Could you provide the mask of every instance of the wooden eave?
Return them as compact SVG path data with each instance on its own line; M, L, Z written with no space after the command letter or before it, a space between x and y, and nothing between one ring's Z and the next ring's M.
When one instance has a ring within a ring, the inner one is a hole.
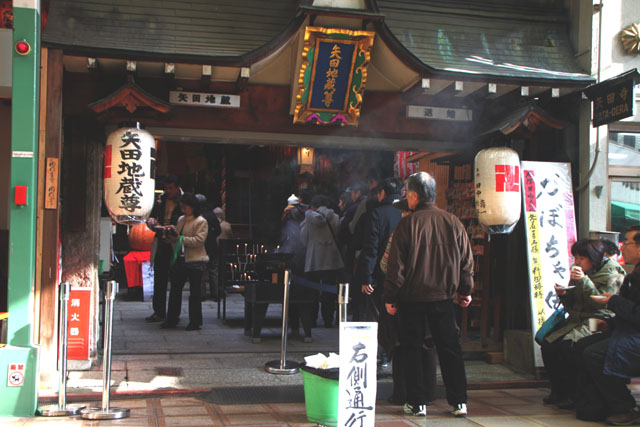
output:
M562 129L566 126L564 122L553 117L535 104L531 104L515 111L507 116L496 124L492 126L486 131L482 132L481 136L485 136L497 132L507 135L515 134L519 132L525 131L525 136L532 134L542 125L552 129Z
M92 110L97 113L102 113L110 109L120 107L124 108L130 113L135 112L138 108L147 107L162 113L168 113L171 109L171 105L147 92L135 83L130 76L127 83L109 95L89 105Z

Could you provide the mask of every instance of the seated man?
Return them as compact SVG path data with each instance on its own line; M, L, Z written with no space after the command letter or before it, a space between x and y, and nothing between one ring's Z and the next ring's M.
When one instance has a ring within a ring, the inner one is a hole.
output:
M640 423L640 410L626 385L632 377L640 375L640 269L627 275L618 295L606 293L596 301L604 304L615 313L614 328L611 337L591 345L586 348L583 353L584 365L588 374L595 385L610 414L606 421L609 425L635 425Z

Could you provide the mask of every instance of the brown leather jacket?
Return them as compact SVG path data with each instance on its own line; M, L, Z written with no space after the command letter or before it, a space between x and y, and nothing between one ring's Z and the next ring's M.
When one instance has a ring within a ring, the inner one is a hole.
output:
M470 295L473 288L473 269L474 263L471 245L466 231L462 223L454 215L436 207L434 203L421 203L412 214L400 220L393 236L384 289L384 298L386 303L408 302L430 302L454 299L456 292L462 295Z

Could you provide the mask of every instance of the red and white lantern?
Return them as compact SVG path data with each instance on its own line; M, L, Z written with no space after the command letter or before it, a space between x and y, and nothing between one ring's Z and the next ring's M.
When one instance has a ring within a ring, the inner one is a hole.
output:
M507 234L511 232L519 220L521 213L520 162L517 152L507 147L495 147L481 150L475 157L475 205L480 225L490 234Z
M154 201L155 179L155 141L152 135L141 128L139 124L125 125L114 131L108 136L104 154L104 200L110 215L116 223L131 225L146 221L151 211Z

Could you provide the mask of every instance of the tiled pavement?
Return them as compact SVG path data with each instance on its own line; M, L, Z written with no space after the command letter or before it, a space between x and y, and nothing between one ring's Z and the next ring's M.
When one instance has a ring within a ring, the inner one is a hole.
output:
M249 405L221 405L209 403L195 397L168 397L164 398L145 398L125 400L112 400L112 406L131 408L131 417L114 421L87 421L76 418L30 418L0 419L0 425L25 426L45 424L67 426L107 426L112 425L135 426L287 426L314 426L306 418L304 403L255 404ZM550 406L544 406L541 402L542 397L549 392L545 389L501 389L499 390L470 390L469 395L469 415L465 418L454 418L448 413L450 409L443 400L438 400L430 407L426 418L419 418L403 415L401 407L390 405L383 401L378 401L376 409L376 426L386 427L399 426L500 426L510 427L531 426L594 426L603 424L576 420L574 414L567 410L560 410Z
M130 418L114 421L86 421L76 418L0 418L0 425L79 425L172 426L176 425L205 426L294 426L315 425L307 420L301 395L294 403L223 404L202 394L183 394L197 390L222 390L237 387L284 386L293 387L302 385L301 375L275 376L263 371L264 362L278 358L280 345L278 321L280 306L270 306L271 319L264 330L263 343L255 344L242 333L242 296L235 295L229 300L227 324L216 318L215 303L208 301L203 304L205 324L201 331L187 332L182 329L162 330L157 325L144 322L144 317L150 314L150 301L138 302L117 301L114 326L114 346L112 372L112 406L132 409ZM456 419L447 413L450 409L442 399L435 401L426 419L405 416L401 407L389 405L385 400L387 396L379 393L376 411L376 426L438 425L443 426L578 426L603 425L576 420L573 412L542 405L541 399L549 392L544 388L501 388L497 389L473 389L469 391L469 417ZM489 365L481 361L466 361L469 385L500 382L505 387L512 381L535 383L530 376L518 374L503 365ZM89 371L71 371L68 384L69 402L88 401L94 406L99 405L102 373L99 366ZM304 355L337 350L337 329L315 328L313 332L314 340L311 344L296 340L289 342L290 360L301 360ZM52 390L42 389L40 398L56 396ZM389 377L378 382L390 382ZM640 397L640 388L635 397Z

